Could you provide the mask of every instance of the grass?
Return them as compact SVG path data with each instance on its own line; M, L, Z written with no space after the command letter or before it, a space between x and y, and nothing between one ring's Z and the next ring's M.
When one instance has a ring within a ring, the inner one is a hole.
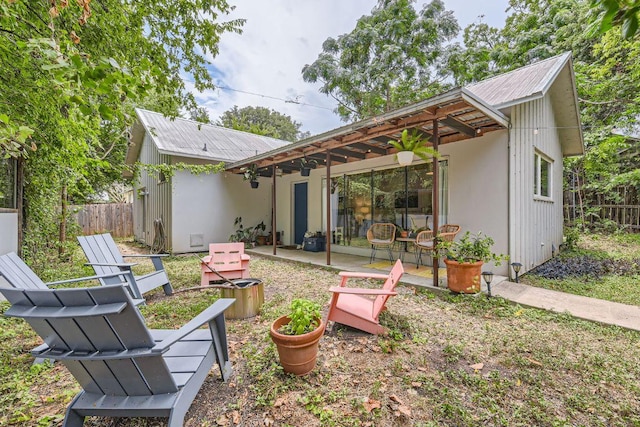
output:
M561 255L570 262L577 257L588 257L594 259L607 259L628 265L635 265L636 273L620 271L599 276L593 274L569 277L562 279L549 279L530 274L521 275L522 283L543 288L621 303L640 306L640 293L638 289L640 265L640 234L619 233L610 235L598 234L581 234L577 249Z
M185 426L241 425L246 426L533 426L640 426L640 333L578 320L572 317L514 305L502 299L432 293L401 286L381 319L390 334L378 337L343 328L333 328L321 339L318 365L311 374L302 378L284 374L267 332L271 322L286 311L291 299L303 297L320 303L326 311L329 297L327 289L338 281L335 271L253 256L250 275L265 280L265 302L261 314L252 319L227 321L230 353L235 373L228 383L221 383L214 368L187 415ZM32 366L28 351L40 342L24 321L0 317L0 370L2 377L0 400L0 426L58 426L67 404L79 388L61 364ZM172 328L182 325L219 296L216 290L179 292L199 282L198 264L193 256L167 257L165 264L177 292L166 298L160 289L148 295L148 305L140 308L149 326ZM82 257L72 256L73 262L48 272L50 280L82 270ZM92 417L85 425L95 427L113 426L114 420ZM165 421L139 419L125 423L132 426L157 426ZM358 280L358 287L373 284ZM135 268L151 268L145 264Z

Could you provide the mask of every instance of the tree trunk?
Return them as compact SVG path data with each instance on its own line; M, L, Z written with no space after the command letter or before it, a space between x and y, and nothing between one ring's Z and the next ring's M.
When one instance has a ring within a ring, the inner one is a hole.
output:
M65 251L64 244L66 240L66 232L67 210L67 187L66 183L62 185L61 194L61 211L59 229L59 243L58 250L59 256L63 256Z

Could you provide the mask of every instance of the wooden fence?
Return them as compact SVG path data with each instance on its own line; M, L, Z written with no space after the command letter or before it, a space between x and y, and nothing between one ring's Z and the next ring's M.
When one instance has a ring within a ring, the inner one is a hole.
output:
M585 208L585 221L589 224L602 224L606 221L611 221L617 224L618 228L640 233L640 205L625 205L603 204L601 205L592 205ZM579 219L579 210L577 206L573 205L565 205L565 222L572 223Z
M109 232L115 237L128 237L133 235L133 204L129 203L120 203L116 204L93 204L78 206L73 206L69 208L78 211L75 215L77 222L82 230L82 235L88 235L100 233Z

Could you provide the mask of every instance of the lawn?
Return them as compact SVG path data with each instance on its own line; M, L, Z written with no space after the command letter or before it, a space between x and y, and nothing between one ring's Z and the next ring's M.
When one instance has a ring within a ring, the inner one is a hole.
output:
M261 314L253 319L227 321L234 373L229 383L221 383L214 368L186 417L185 426L631 426L640 426L640 333L510 304L498 297L438 295L401 285L398 296L391 299L383 321L391 333L377 337L344 328L329 328L320 342L318 365L310 375L299 378L282 373L275 349L268 336L269 324L285 311L291 299L305 297L322 304L325 311L329 300L328 288L338 283L336 271L253 256L251 263L252 275L265 281L265 303ZM3 378L0 395L0 425L27 426L58 425L69 401L79 389L61 364L33 366L28 351L39 342L24 322L0 317L0 368ZM160 289L148 296L148 305L141 309L150 327L172 328L181 325L219 297L216 290L178 292L199 283L198 261L193 256L169 257L165 264L177 292L167 298ZM78 275L82 261L78 256L72 269L63 265L39 273L49 279ZM92 418L84 425L101 426L125 425L108 419ZM164 420L137 420L126 425L143 426L167 425Z
M638 292L638 283L640 283L640 234L622 233L613 234L581 234L576 248L570 251L562 252L560 256L535 270L522 276L522 283L539 287L627 304L640 306L640 292Z

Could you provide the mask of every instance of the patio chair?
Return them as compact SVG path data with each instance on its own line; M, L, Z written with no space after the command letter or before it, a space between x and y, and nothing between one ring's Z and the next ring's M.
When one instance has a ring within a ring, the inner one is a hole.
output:
M123 272L111 273L107 274L70 279L46 283L42 281L22 259L16 253L12 252L0 256L0 275L4 277L11 287L23 289L49 289L49 287L102 279L106 278L115 279L120 283L125 284L126 280L125 276L131 273ZM133 299L135 305L144 304L144 299Z
M428 230L419 233L416 237L416 260L417 268L419 268L420 264L424 264L421 257L423 251L432 252L434 251L434 242L433 231ZM437 237L439 241L453 241L460 230L460 226L453 224L444 224L438 228L438 233Z
M390 262L393 262L392 248L394 244L396 231L396 226L391 223L373 223L367 232L367 241L371 244L372 250L370 258L370 263L373 263L377 249L380 248L388 250L389 258Z
M82 391L68 405L63 426L82 427L85 416L132 417L168 417L168 427L181 427L186 413L214 363L218 362L223 382L228 379L232 371L228 353L224 312L235 300L220 299L178 330L151 330L146 327L143 317L135 307L129 294L121 284L101 287L46 290L0 288L0 292L12 304L5 316L24 318L45 342L31 351L34 356L61 361L82 387ZM209 326L208 330L198 329L205 324Z
M201 259L201 286L207 286L212 281L220 281L221 277L212 270L219 272L225 279L242 279L249 278L249 266L250 256L244 252L244 243L238 242L236 243L211 243L209 246L209 255Z
M389 298L396 295L395 289L404 272L402 262L398 259L388 275L375 273L347 272L340 272L341 281L339 287L331 287L328 291L333 292L327 317L327 322L332 321L359 329L372 334L381 334L386 331L379 323L378 319L381 312L386 310L386 303ZM346 287L349 278L366 279L374 279L385 280L381 289L353 288Z
M168 255L164 254L130 255L126 255L123 257L111 235L107 233L98 235L84 236L78 236L78 240L89 262L87 265L91 265L97 275L122 272L129 272L130 274L126 276L127 281L134 298L143 299L143 294L156 288L162 286L166 295L171 295L173 290L163 265L161 258ZM140 276L134 276L132 269L137 263L124 263L124 257L131 258L139 258L143 257L150 258L155 268L154 272ZM120 283L115 279L106 277L99 279L103 285Z

